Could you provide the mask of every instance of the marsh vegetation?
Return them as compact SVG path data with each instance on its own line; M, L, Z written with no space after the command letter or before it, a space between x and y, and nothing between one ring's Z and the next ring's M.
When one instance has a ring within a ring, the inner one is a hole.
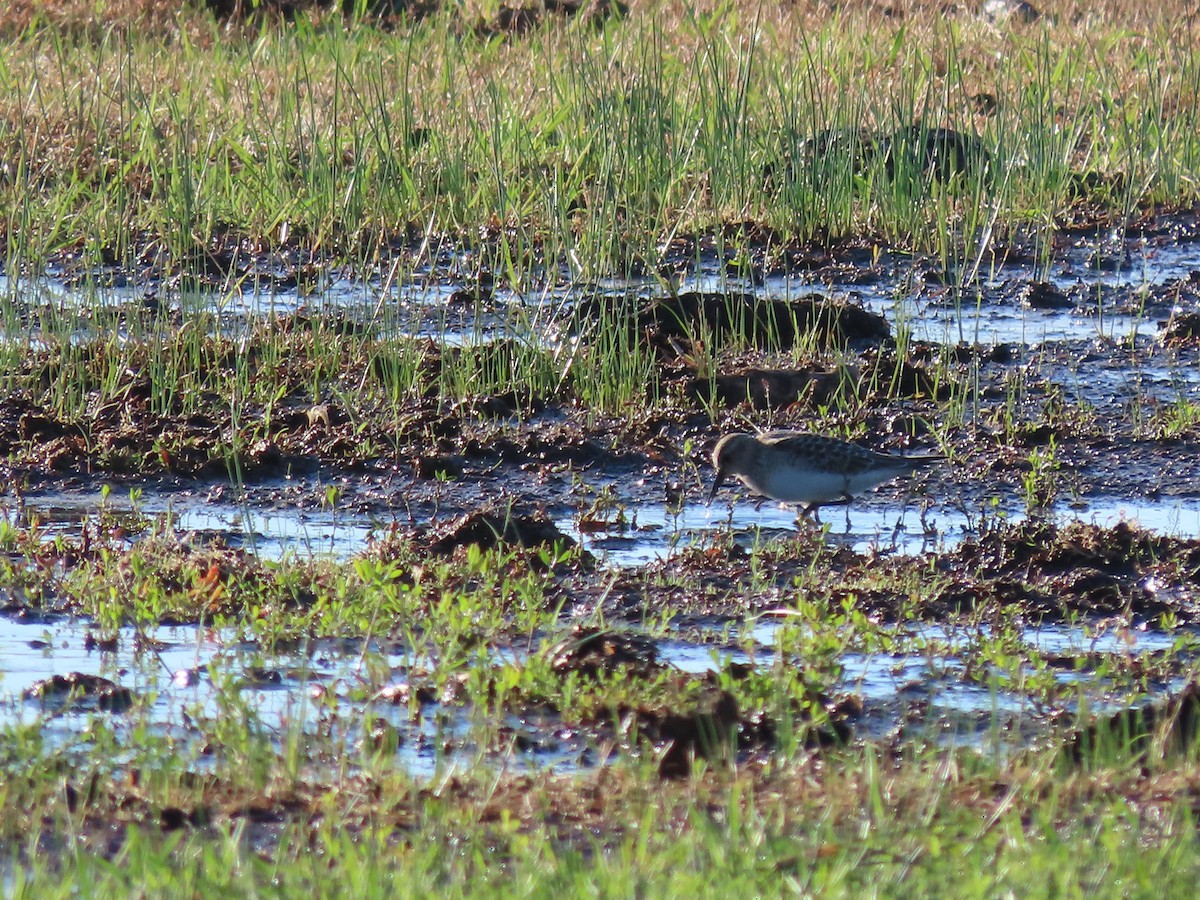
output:
M1048 2L1037 16L943 3L563 5L177 4L16 4L0 16L0 454L6 486L0 501L0 841L6 891L17 896L250 893L513 895L1175 893L1197 881L1196 657L1200 611L1200 216L1200 58L1183 5ZM863 497L816 528L742 497L705 507L716 437L755 428L812 429L892 452L940 451L947 465Z

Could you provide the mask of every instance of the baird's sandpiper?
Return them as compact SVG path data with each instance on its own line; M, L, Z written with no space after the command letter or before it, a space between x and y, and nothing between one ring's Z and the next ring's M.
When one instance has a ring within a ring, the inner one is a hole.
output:
M836 438L815 434L785 431L777 431L754 435L742 433L722 436L712 454L716 477L709 497L710 502L726 479L731 476L738 478L753 492L781 502L800 504L802 519L824 504L848 502L852 496L894 478L943 460L941 455L900 456L879 453Z

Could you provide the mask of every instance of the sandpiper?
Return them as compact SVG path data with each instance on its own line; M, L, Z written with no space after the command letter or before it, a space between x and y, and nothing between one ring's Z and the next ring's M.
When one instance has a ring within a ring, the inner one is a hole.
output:
M723 436L712 453L716 477L709 498L710 502L726 479L733 475L756 493L781 502L800 504L802 519L824 504L848 502L855 494L944 459L941 455L902 456L882 454L836 438L816 434L785 431L776 431L755 435L742 433Z

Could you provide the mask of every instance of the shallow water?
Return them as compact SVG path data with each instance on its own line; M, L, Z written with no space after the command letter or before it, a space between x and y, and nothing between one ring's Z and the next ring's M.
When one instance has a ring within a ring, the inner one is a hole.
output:
M729 276L724 260L712 255L693 260L678 289L754 291L768 297L787 298L817 294L853 300L886 316L894 328L901 326L918 339L943 342L1039 344L1046 342L1125 338L1134 333L1151 333L1166 311L1154 302L1155 291L1172 282L1186 282L1200 267L1200 248L1188 237L1124 235L1115 230L1056 247L1052 258L1038 265L1021 255L983 259L976 286L967 286L965 304L956 301L937 260L884 249L861 263L751 281ZM566 271L546 286L522 294L500 287L484 303L450 302L470 290L480 262L469 253L446 251L416 271L396 277L390 268L359 277L337 269L321 269L310 284L296 285L282 256L243 260L248 272L225 289L162 299L185 310L205 309L228 322L297 313L334 313L415 335L467 344L509 335L543 337L553 314L587 291L635 291L648 297L661 289L655 279L615 279L587 284L572 284ZM0 273L0 297L9 298L18 308L44 305L63 310L141 308L148 298L158 303L161 282L107 270L92 279L66 276L64 270L52 267L42 276L13 280ZM1019 297L1022 284L1047 282L1066 294L1071 302L1062 309L1029 308Z
M748 498L732 502L686 503L681 508L643 503L622 523L605 532L591 521L586 534L580 531L577 520L566 516L557 522L559 528L582 542L584 547L611 566L639 566L661 561L689 545L706 546L720 541L730 531L738 544L749 550L768 542L795 538L799 528L821 528L809 520L798 524L796 509L769 501L759 504ZM968 511L915 500L908 503L877 502L825 507L821 512L822 523L829 528L825 539L859 553L884 552L912 555L935 550L950 550L998 521L1018 523L1026 517L1018 503L1001 504L983 511ZM1063 523L1076 520L1108 528L1125 520L1162 534L1182 538L1200 538L1200 498L1167 498L1135 500L1100 497L1056 504L1049 512L1054 522Z
M711 267L702 267L682 287L708 291L754 291L773 298L791 298L817 294L835 298L848 298L885 316L894 329L901 326L919 340L949 343L1038 345L1046 342L1126 338L1133 334L1154 334L1158 311L1144 309L1145 295L1172 282L1187 281L1200 266L1200 250L1193 242L1122 240L1115 234L1093 239L1080 239L1042 266L1020 261L999 260L981 265L977 286L967 286L966 301L956 301L953 290L939 278L926 277L936 266L929 258L911 258L884 251L871 270L854 269L846 280L819 270L815 276L802 273L764 279L760 285L731 277ZM1054 286L1070 299L1069 309L1030 308L1018 297L1020 285L1045 282ZM862 271L877 275L863 284Z
M1069 689L1067 696L1048 701L1021 691L1022 679L1033 673L1024 663L1014 676L991 665L966 662L974 645L991 634L986 626L974 634L922 623L912 625L901 649L889 652L848 652L839 657L843 672L837 687L863 699L863 711L857 727L863 737L884 738L898 731L921 733L939 742L991 749L999 744L1012 748L1046 735L1047 717L1055 712L1073 714L1085 709L1092 715L1110 714L1181 690L1187 679L1176 678L1154 683L1148 693L1117 690L1110 679L1098 677L1089 666L1079 670L1066 666L1054 668L1053 676L1058 685ZM1019 640L1034 652L1062 660L1098 654L1123 658L1170 650L1180 638L1191 643L1190 632L1170 635L1161 632L1054 623L1019 628ZM781 629L789 628L787 615L762 619L751 634L765 646L777 645Z
M94 728L96 716L106 721L118 738L138 727L167 740L198 768L204 768L221 749L222 720L244 723L280 750L294 737L332 742L354 758L363 751L364 734L387 723L397 744L393 762L415 776L429 776L459 762L468 764L480 754L534 768L580 765L593 750L580 741L548 739L555 725L508 715L498 724L489 717L483 730L477 731L473 710L458 704L423 703L413 707L392 698L423 665L410 654L373 643L364 650L361 642L315 641L291 653L263 654L255 645L189 626L158 627L141 637L131 628L121 628L115 649L107 651L87 647L88 624L70 619L33 624L0 616L0 729L37 724L43 737L66 745ZM26 699L21 695L43 679L72 673L102 676L135 693L134 707L124 712L101 712L82 701L69 706L63 698ZM517 754L504 741L524 746L528 752ZM496 727L506 734L497 746Z
M105 499L99 490L73 492L49 491L24 498L19 506L0 506L0 519L15 525L36 522L40 533L49 539L57 535L77 536L86 522L98 522L104 509L103 519L125 530L127 545L150 531L169 528L177 534L220 539L229 546L243 549L263 559L346 559L364 550L371 539L379 535L387 523L372 515L336 512L325 509L300 509L261 503L237 503L222 499L208 501L203 494L143 492L135 502L115 494Z
M601 763L604 755L579 729L565 729L551 713L484 715L460 702L395 700L424 670L422 662L401 646L353 641L314 641L287 653L264 654L251 642L189 626L158 627L140 637L131 627L121 629L115 648L107 651L87 647L88 624L77 620L27 622L0 617L0 729L37 723L44 738L66 745L95 727L99 716L118 738L138 727L169 741L174 750L202 770L219 753L223 719L246 724L280 749L297 736L330 741L360 760L366 733L390 729L395 746L392 763L419 777L485 758L501 765L568 771ZM969 677L960 654L970 649L971 637L924 625L911 631L899 650L883 653L846 652L839 661L844 671L834 691L858 695L864 706L855 732L865 737L886 737L898 729L917 730L938 741L984 747L997 740L1018 744L1046 731L1048 707L1002 678ZM802 661L779 655L778 638L788 619L767 617L752 628L749 645L718 647L669 638L656 644L660 660L694 675L716 670L729 663L802 665ZM1024 640L1044 652L1130 654L1167 649L1174 639L1155 633L1092 632L1084 627L1051 625L1024 629ZM102 676L132 691L137 699L130 711L114 713L21 697L39 680L70 673ZM1078 690L1062 707L1071 710L1084 701L1092 712L1118 709L1179 688L1176 683L1162 683L1148 696L1111 695L1105 682L1065 669L1056 676ZM520 662L521 652L498 647L495 657Z
M827 528L826 540L860 553L879 552L906 554L949 550L1000 521L1016 523L1026 518L1022 505L1013 498L982 509L967 509L939 504L930 499L869 496L846 506L828 506L821 510L821 524L797 521L796 508L727 491L711 504L696 499L679 505L647 502L631 503L607 523L591 517L582 531L578 514L560 516L554 524L608 566L642 566L666 560L686 547L720 544L730 532L737 543L749 550L768 542L793 539L801 529ZM14 525L36 521L43 536L77 536L85 522L95 522L102 507L108 520L126 528L128 543L147 533L150 524L159 529L169 526L178 534L217 538L265 559L347 559L364 550L397 520L395 514L301 509L277 503L236 503L224 499L210 500L199 494L159 494L145 491L135 503L114 493L105 500L99 491L49 491L24 497L20 505L0 505L0 519ZM1107 528L1126 520L1160 534L1182 538L1200 538L1200 497L1121 498L1103 496L1062 501L1048 510L1054 522L1063 523L1077 520Z

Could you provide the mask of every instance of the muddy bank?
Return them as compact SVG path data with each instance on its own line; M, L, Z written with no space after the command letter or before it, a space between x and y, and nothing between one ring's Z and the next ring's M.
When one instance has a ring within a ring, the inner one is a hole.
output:
M1013 526L993 520L976 536L916 555L858 552L838 542L836 532L804 524L750 551L719 531L701 544L679 548L664 561L634 569L610 570L557 526L545 511L513 505L434 521L392 524L378 532L360 556L421 570L426 563L464 563L473 552L493 550L503 554L512 573L541 573L547 604L562 604L565 617L603 614L606 620L636 624L646 615L660 611L698 621L714 616L730 621L803 602L836 611L847 604L878 622L939 621L965 616L1016 615L1031 623L1110 619L1155 627L1167 616L1173 624L1200 627L1200 539L1169 537L1123 521L1112 527L1034 517ZM171 605L173 620L187 622L217 611L235 617L263 604L262 590L273 590L268 566L252 550L230 547L222 535L170 531L170 519L132 519L105 512L85 523L80 535L15 527L9 539L39 560L37 568L23 576L22 593L8 598L9 612L87 612L107 578L96 573L83 594L60 588L57 567L84 568L103 559L117 579L129 559L177 595ZM320 561L306 578L318 578L306 591L289 584L270 604L300 610L320 592Z

